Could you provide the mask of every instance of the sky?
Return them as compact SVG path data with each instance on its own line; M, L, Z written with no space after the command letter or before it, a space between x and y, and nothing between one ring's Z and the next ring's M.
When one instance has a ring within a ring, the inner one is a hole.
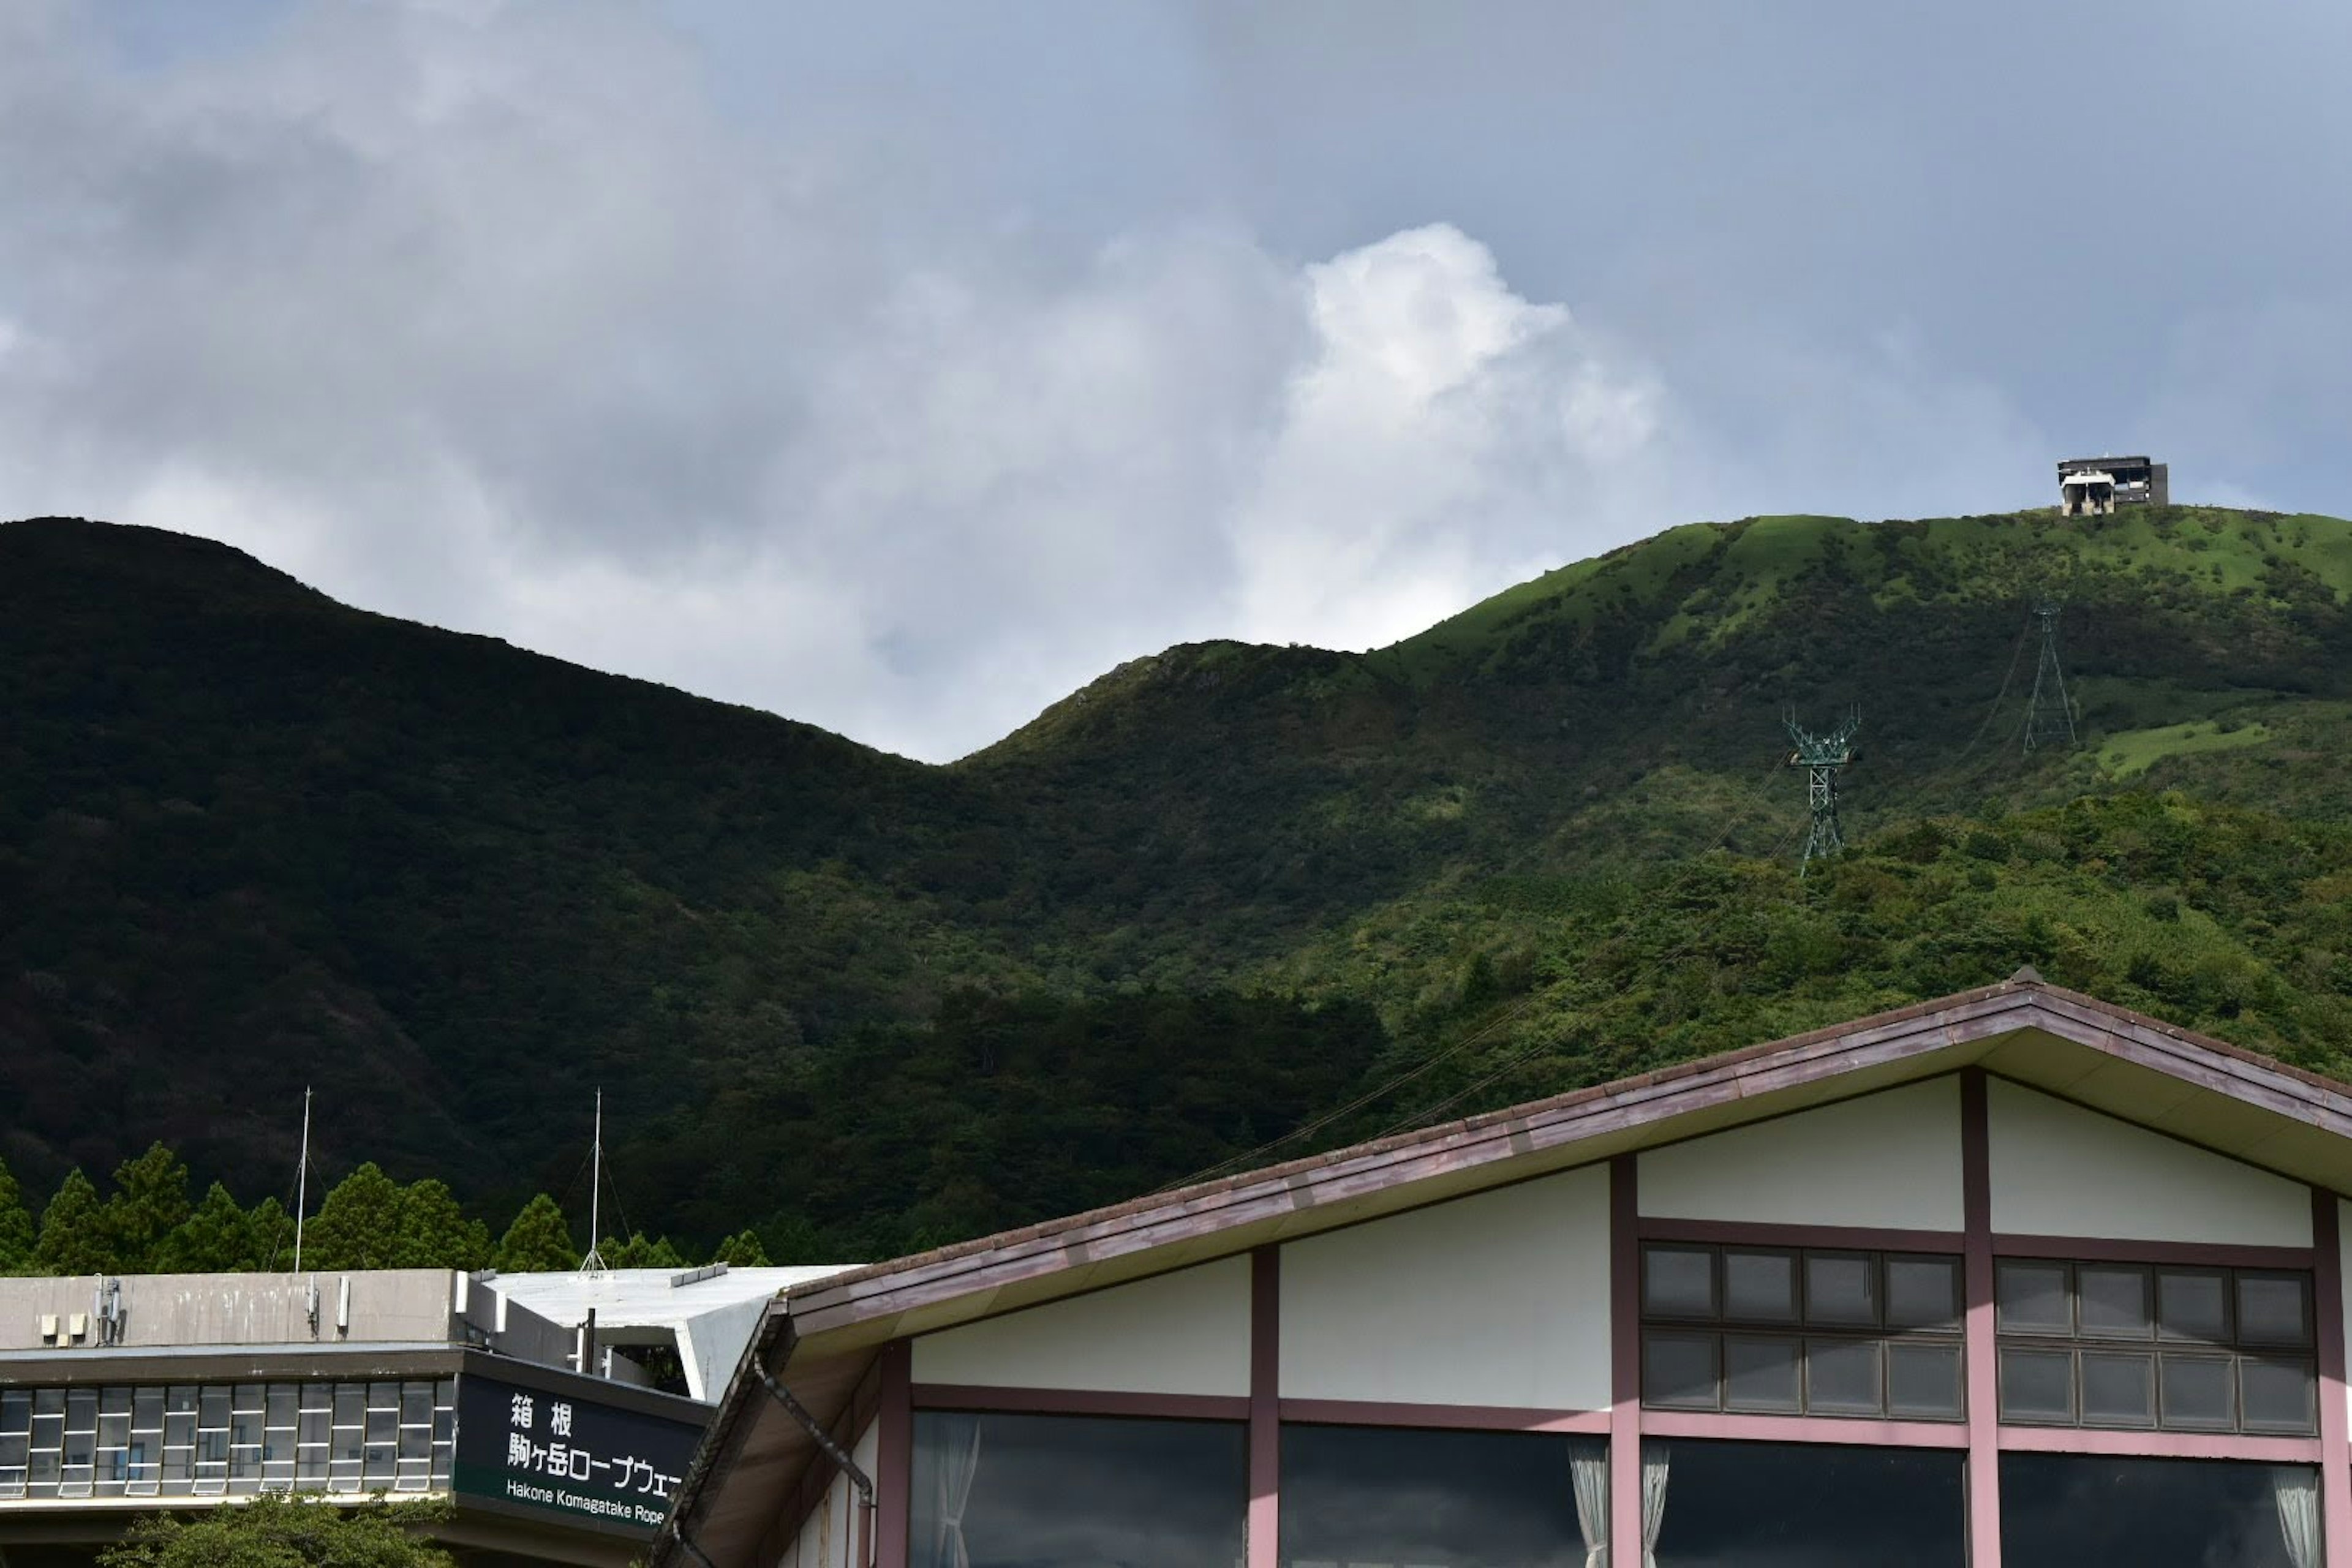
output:
M1820 0L1520 0L784 5L769 0L8 0L0 6L0 516L82 515L222 539L346 601L783 714L926 761L965 755L1122 661L1204 637L1379 647L1536 573L1690 521L1789 511L1917 518L2047 503L2059 456L2145 451L2170 463L2176 500L2352 513L2352 6L2326 3L1901 5Z

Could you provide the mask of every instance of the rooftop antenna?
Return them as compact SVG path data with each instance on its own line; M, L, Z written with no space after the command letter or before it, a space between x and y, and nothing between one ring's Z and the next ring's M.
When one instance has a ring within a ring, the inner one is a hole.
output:
M1853 740L1860 726L1858 709L1853 709L1836 731L1818 736L1797 724L1792 712L1784 714L1784 727L1794 748L1786 765L1807 770L1811 815L1810 829L1801 860L1800 876L1803 878L1812 859L1834 854L1843 847L1838 815L1836 780L1838 770L1857 760Z
M2071 700L2065 687L2059 656L2058 637L2063 601L2046 595L2037 598L2032 611L2040 631L2040 656L2022 736L2023 750L2028 755L2046 746L2071 748L2079 743Z
M600 1088L596 1092L593 1141L592 1146L592 1204L590 1246L580 1265L580 1273L594 1275L607 1272L607 1266L600 1254L598 1238L600 1220L602 1092Z
M299 1161L293 1270L297 1275L301 1272L303 1222L307 1201L308 1140L310 1123L312 1088L306 1086Z

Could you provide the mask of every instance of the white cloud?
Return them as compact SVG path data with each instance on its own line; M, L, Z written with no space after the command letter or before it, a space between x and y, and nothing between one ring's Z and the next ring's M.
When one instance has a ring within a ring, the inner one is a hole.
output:
M979 225L898 197L943 175L896 164L891 136L794 142L719 116L689 48L623 5L483 4L310 8L251 47L128 77L59 9L0 48L0 253L28 259L0 280L0 512L70 511L206 533L244 546L345 599L790 714L917 755L945 758L987 742L1118 660L1211 635L1362 647L1405 635L1528 574L1720 506L1733 474L1642 353L1515 289L1477 239L1440 222L1303 263L1234 222L1175 211L1076 254L1013 223ZM2008 427L2001 409L1881 374L1864 430L1892 444L1924 421ZM1823 361L1806 395L1834 405L1856 382Z

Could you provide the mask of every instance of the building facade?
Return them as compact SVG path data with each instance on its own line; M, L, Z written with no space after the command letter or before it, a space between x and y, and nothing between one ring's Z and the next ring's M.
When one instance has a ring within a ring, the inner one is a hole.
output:
M219 1507L267 1491L317 1492L334 1500L440 1499L454 1508L436 1535L465 1559L486 1563L521 1560L615 1568L639 1558L663 1520L710 1414L709 1405L576 1372L603 1359L582 1333L514 1305L487 1279L443 1270L383 1270L298 1276L230 1274L0 1280L0 1563L11 1568L81 1565L142 1512Z
M2057 464L2063 516L2111 514L2118 505L2169 505L2168 464L2156 463L2144 455L2063 459Z
M651 1568L942 1568L1502 1563L1644 1568L1890 1564L2312 1568L2352 1565L2343 1255L2352 1181L2352 1090L2043 984L2026 972L2009 984L1854 1024L794 1287L764 1321L649 1559Z

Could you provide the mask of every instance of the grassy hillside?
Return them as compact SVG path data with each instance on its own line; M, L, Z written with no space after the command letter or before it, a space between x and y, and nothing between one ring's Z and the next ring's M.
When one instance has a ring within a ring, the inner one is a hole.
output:
M1867 525L1811 517L1692 525L1534 580L1372 655L1211 643L1116 669L994 747L946 769L883 755L803 725L340 606L234 551L172 535L54 519L0 526L0 1152L37 1191L163 1137L256 1196L283 1184L301 1085L318 1083L329 1158L441 1175L488 1207L575 1177L590 1089L606 1088L632 1221L709 1237L759 1219L785 1251L879 1251L1178 1177L1309 1123L1300 1145L1512 1099L1999 977L2018 964L2327 1070L2342 1070L2352 1014L2342 895L2352 888L2340 742L2352 691L2352 523L2175 508L2064 522L2045 513ZM1858 704L1866 752L1846 781L1852 857L1799 883L1789 862L1802 787L1780 766L1784 707L1816 724ZM2015 742L2034 660L2026 603L2056 590L2084 745L2027 758ZM1166 1101L1192 1108L1108 1164L1052 1158ZM1328 1124L1312 1114L1417 1067L1412 1081ZM1039 1059L1005 1049L1015 1036L1061 1043Z

